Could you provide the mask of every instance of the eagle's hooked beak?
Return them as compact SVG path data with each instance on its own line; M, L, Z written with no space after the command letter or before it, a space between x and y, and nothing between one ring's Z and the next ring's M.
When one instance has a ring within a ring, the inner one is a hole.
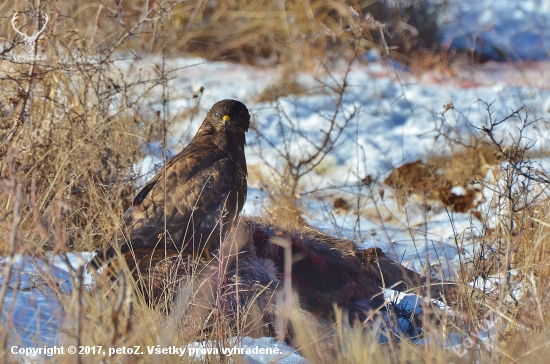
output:
M220 122L223 123L224 126L227 126L231 121L230 116L228 115L224 115L221 120Z

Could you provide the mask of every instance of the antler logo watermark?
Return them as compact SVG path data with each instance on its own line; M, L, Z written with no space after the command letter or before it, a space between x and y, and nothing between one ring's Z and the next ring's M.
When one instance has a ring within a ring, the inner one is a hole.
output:
M24 48L27 55L22 55L16 56L17 59L22 61L45 60L45 56L39 56L41 55L34 56L35 46L36 48L36 42L41 33L44 31L48 23L49 19L48 15L44 13L44 23L41 30L36 29L31 36L30 36L25 33L21 32L16 24L19 15L16 11L11 20L12 28L20 35L21 35L25 43Z

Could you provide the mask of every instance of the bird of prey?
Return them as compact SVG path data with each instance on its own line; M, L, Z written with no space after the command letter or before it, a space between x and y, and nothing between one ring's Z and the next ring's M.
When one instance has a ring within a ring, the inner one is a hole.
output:
M245 142L245 134L250 124L250 116L245 104L235 100L223 100L214 104L207 114L202 124L189 144L179 153L167 162L155 177L145 185L135 198L132 206L124 213L121 226L113 236L109 247L99 252L91 263L92 268L98 268L115 256L118 250L125 255L131 254L135 259L149 255L156 249L164 249L167 242L174 249L184 253L209 256L208 248L213 248L220 239L220 231L227 231L237 219L243 207L247 192L247 170L244 150Z

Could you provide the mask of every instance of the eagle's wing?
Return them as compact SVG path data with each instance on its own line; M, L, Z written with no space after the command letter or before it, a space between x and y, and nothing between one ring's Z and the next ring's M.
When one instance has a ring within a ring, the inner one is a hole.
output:
M211 136L202 136L200 137L195 137L186 148L168 161L163 167L142 189L135 198L133 202L133 206L137 206L141 204L153 188L158 185L159 180L163 180L166 173L170 177L175 177L174 182L181 184L192 178L197 172L211 164L216 159L223 158L226 154L215 146L211 141Z
M173 158L143 187L134 200L132 207L126 211L123 217L123 224L113 238L111 244L120 244L121 253L142 248L153 249L161 240L165 227L171 241L180 245L183 239L189 239L197 227L195 222L214 222L213 216L218 215L223 210L226 199L236 182L235 164L226 153L212 144L210 136L195 137L188 146ZM99 254L99 259L107 260L115 255L116 249L111 246Z

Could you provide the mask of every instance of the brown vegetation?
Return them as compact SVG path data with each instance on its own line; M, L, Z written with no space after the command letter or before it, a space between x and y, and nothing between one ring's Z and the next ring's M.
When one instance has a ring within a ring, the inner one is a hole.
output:
M456 194L451 190L455 186L453 181L447 180L442 172L433 165L429 165L419 160L411 163L407 163L393 170L390 174L384 181L385 184L396 190L398 202L404 204L407 198L413 193L421 196L429 200L433 199L438 200L447 206L451 207L453 211L464 213L474 209L478 206L481 201L480 195L481 191L467 185L465 189L465 194ZM463 187L461 185L456 186Z

